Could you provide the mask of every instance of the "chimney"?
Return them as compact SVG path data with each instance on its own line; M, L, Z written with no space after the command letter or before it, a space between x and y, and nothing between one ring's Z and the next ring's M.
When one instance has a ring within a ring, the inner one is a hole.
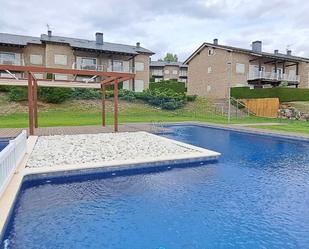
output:
M262 41L256 41L252 42L252 51L257 52L262 52Z
M137 48L140 48L140 42L137 42L136 45Z
M279 52L280 51L276 49L275 51L274 49L274 54L278 54Z
M52 31L50 30L48 30L48 37L51 37L52 35Z
M291 50L287 50L287 55L291 56L292 55L292 51Z
M213 41L214 46L215 45L218 45L218 39L216 37Z
M103 33L99 32L96 32L95 36L96 38L96 44L101 45L103 45Z

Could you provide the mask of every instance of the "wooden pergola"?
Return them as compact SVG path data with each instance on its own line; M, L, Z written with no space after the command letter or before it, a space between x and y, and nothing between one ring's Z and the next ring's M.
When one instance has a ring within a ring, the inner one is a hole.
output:
M37 94L38 86L42 85L49 87L60 87L58 83L61 83L61 87L66 87L77 88L87 84L87 88L92 88L91 84L95 85L100 84L102 100L102 125L106 126L106 109L105 105L106 99L106 85L114 85L114 131L118 133L118 84L124 81L134 79L135 75L134 73L113 72L107 72L91 70L84 70L68 69L58 68L40 67L28 66L6 65L0 64L0 71L5 71L13 76L13 78L0 78L1 79L6 79L8 83L5 85L16 85L16 81L20 85L24 85L28 87L29 132L30 135L34 135L34 129L38 127L38 106L37 101L38 99ZM62 81L43 79L36 79L35 74L37 73L66 74L75 76L73 80L60 80ZM94 79L98 77L101 78L100 82L94 83L87 83L83 81L76 81L76 75L83 76L89 76ZM24 72L28 77L19 79L12 72ZM37 84L39 80L40 84Z

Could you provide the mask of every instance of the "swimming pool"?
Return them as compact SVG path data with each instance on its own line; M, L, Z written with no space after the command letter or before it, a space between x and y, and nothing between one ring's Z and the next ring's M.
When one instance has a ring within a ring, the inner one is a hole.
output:
M8 145L8 141L6 140L0 140L0 151L1 151Z
M142 171L129 171L119 174L105 174L89 177L80 177L74 180L56 179L24 182L1 245L8 248L111 248L115 249L136 248L172 249L191 248L309 248L309 143L284 139L188 125L189 126L169 126L172 132L165 136L220 152L222 156L219 161L193 167L182 167L146 173Z

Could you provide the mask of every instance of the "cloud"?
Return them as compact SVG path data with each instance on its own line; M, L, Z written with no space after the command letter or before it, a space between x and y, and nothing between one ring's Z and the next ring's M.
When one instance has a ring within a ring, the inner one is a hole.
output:
M298 0L291 1L283 0L202 0L109 0L94 0L90 1L72 0L29 0L25 1L19 0L11 0L1 2L0 32L4 32L38 36L46 31L46 23L50 25L55 35L69 36L90 39L94 39L94 32L99 31L104 32L106 41L129 44L134 44L138 41L145 47L157 52L153 59L163 57L166 52L172 52L177 54L181 60L185 59L204 41L210 42L215 38L219 38L219 43L249 48L252 40L262 40L264 49L269 52L279 48L283 53L289 45L295 55L309 56L309 49L306 38L309 34L309 2Z

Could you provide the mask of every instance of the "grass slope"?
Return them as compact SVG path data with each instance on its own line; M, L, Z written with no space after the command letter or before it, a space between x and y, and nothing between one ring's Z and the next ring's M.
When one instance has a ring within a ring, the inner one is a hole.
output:
M194 102L189 102L184 108L173 111L162 110L139 102L130 103L125 101L120 101L119 110L119 119L120 123L138 122L152 122L200 121L223 124L227 124L227 118L216 113L214 108L204 99L199 98ZM39 127L57 126L96 125L101 124L101 108L99 100L89 100L85 101L79 100L72 100L65 103L56 105L43 103L39 103ZM14 103L8 102L4 94L0 94L0 128L22 128L28 126L28 111L26 103ZM304 122L297 122L299 121L289 122L285 121L286 125L280 126L264 126L259 128L295 132L300 132L309 134L309 124ZM251 117L239 119L232 119L232 123L247 123L282 122L277 119ZM107 101L107 124L113 124L113 105L111 101Z

